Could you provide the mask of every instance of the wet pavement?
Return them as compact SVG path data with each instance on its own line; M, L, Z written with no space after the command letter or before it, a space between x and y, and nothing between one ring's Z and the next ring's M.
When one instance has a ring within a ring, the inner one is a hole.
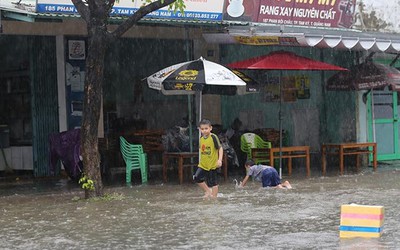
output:
M119 199L104 201L94 201L76 200L77 197L83 197L83 193L76 184L65 179L57 180L37 180L27 179L0 183L0 210L2 214L0 218L0 249L400 249L400 239L399 206L398 200L400 185L400 168L393 164L380 166L376 173L370 167L357 174L318 176L307 178L299 174L289 178L293 186L293 190L262 189L259 183L251 182L244 189L236 189L233 181L234 177L220 185L220 197L216 200L203 200L201 191L195 184L187 183L180 185L174 180L166 184L156 181L146 185L135 185L127 188L121 183L106 186L106 192L118 194ZM366 205L381 205L385 207L385 218L382 237L375 239L339 239L340 205L351 203Z

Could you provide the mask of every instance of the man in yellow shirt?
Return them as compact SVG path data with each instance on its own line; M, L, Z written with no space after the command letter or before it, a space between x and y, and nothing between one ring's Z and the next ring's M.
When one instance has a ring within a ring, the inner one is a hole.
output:
M216 198L218 193L218 181L217 168L222 167L223 149L220 142L218 138L215 134L211 133L212 129L212 126L210 121L206 119L200 120L199 127L202 135L199 142L200 159L199 160L198 168L193 178L204 191L205 193L204 198L213 197L211 198Z

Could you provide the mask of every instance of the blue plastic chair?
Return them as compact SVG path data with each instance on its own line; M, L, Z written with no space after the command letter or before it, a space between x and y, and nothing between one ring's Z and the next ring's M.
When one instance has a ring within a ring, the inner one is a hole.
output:
M129 185L131 184L131 178L132 170L140 170L142 183L147 183L148 176L147 169L147 156L143 150L143 146L139 144L133 144L129 143L126 139L120 136L120 147L121 153L126 164L126 184Z

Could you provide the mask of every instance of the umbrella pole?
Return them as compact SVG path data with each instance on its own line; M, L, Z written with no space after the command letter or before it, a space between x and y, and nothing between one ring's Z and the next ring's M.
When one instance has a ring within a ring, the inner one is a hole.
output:
M188 95L188 111L189 129L189 140L190 152L193 152L193 135L192 114L192 100L191 95ZM191 167L191 172L192 176L194 175L194 171L195 171L194 167ZM195 163L194 162L194 160L192 157L191 160L191 164Z
M202 119L202 91L200 91L199 94L199 123Z
M283 137L282 128L282 109L283 97L282 78L282 71L280 72L279 85L280 96L279 109L279 175L281 179L282 177L282 146L283 142L282 135Z
M198 92L195 93L199 93L199 115L198 124L201 121L202 117L202 91ZM200 143L201 133L200 129L198 127L198 135L199 147L200 147ZM200 163L201 151L200 153L200 148L199 149L199 161Z
M193 132L192 119L192 106L191 101L192 103L191 96L192 95L188 95L188 114L189 130L189 138L190 148L190 152L193 152L193 137L192 130Z
M193 152L193 126L192 121L193 123L192 110L192 99L191 95L188 95L188 112L189 132L189 146L190 152ZM185 26L185 35L186 45L185 43L186 49L186 58L189 62L190 58L190 51L189 34L189 30L187 26ZM195 168L194 167L191 167L191 173L193 176ZM192 157L191 159L191 163L192 165L194 161Z
M189 134L190 152L193 152L193 137L192 130L193 132L192 121L192 100L191 95L188 95L188 113L189 131L190 131ZM186 52L186 58L189 62L190 58L190 49L189 34L189 30L187 26L185 26L185 36L186 44L185 42ZM193 160L192 158L191 160Z

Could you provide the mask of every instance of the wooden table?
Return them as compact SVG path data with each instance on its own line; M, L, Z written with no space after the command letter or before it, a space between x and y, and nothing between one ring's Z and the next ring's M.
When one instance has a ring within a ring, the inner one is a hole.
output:
M167 171L169 160L174 158L178 159L178 170L179 184L183 184L183 169L186 167L190 167L197 166L198 164L198 159L199 153L197 152L164 152L163 155L163 180L166 184L167 180ZM222 167L225 182L227 180L228 172L228 165L226 153L224 151ZM196 160L192 163L184 163L185 159L194 159Z
M282 159L289 159L288 162L288 175L290 176L292 173L292 159L295 158L305 158L306 160L306 173L309 178L310 174L310 156L309 152L310 150L309 146L287 146L289 147L275 148L263 148L265 149L257 148L253 148L252 151L252 157L256 158L257 156L259 159L260 152L264 153L266 152L269 159L269 162L270 166L274 166L274 160L281 158L279 153L281 150L282 154Z
M340 174L343 175L344 171L344 155L356 155L356 166L358 172L360 163L359 156L361 154L373 154L373 167L375 171L377 168L377 144L373 142L360 142L362 143L357 142L353 143L348 142L344 143L327 143L322 145L322 175L326 175L326 155L339 155L339 160Z

